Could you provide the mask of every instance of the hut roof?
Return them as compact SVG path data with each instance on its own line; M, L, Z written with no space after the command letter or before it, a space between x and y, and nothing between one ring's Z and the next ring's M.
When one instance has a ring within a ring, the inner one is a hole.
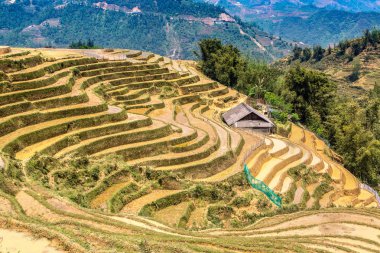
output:
M258 111L244 103L241 103L228 111L222 114L222 116L224 120L229 126L233 125L240 120L246 116L252 113L256 114L258 116L264 121L267 123L267 127L273 127L274 123L267 117ZM241 125L257 125L257 121L255 124L254 120L252 123L247 123L247 122ZM254 127L256 126L251 126Z

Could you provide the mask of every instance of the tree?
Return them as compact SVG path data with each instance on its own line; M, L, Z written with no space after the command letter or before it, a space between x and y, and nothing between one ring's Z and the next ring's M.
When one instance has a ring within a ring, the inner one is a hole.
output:
M235 87L238 82L238 73L244 69L246 65L246 61L242 58L239 50L235 47L231 45L222 45L221 41L217 39L204 39L199 44L201 55L197 55L201 60L201 67L203 72L209 77L231 87Z
M94 41L93 41L90 39L88 39L87 43L87 47L90 48L94 48Z
M361 63L360 63L359 59L355 59L353 62L353 70L350 76L348 77L351 82L354 82L358 80L360 76L361 67Z
M216 39L207 39L199 41L199 45L201 55L197 55L201 60L201 66L202 70L206 75L212 79L217 80L216 76L215 65L217 59L215 57L215 53L216 53L222 49L222 44L220 40Z
M313 50L313 57L316 61L320 61L324 56L324 49L320 46L318 45L314 47Z
M325 74L316 71L305 69L298 65L290 69L285 78L285 83L289 90L295 93L295 96L292 102L293 103L295 112L301 117L301 121L305 123L308 115L312 113L309 106L311 106L312 110L319 114L322 122L326 119L332 104L336 95L336 85L329 80Z
M371 33L367 28L364 32L363 39L363 48L365 48L369 45L367 44L372 44L371 41L372 43L372 38L370 37L372 37Z
M302 61L307 61L311 58L312 54L312 52L310 48L304 48L302 52L301 62Z
M242 91L248 91L251 97L258 98L264 98L265 92L268 90L273 90L278 78L282 74L279 70L272 67L263 62L252 60L247 62L247 67L243 69L239 74L238 83L237 88Z
M295 45L293 49L293 60L301 59L300 58L302 52L302 48L297 45Z
M380 141L376 140L375 140L371 142L370 142L368 146L361 148L358 152L358 165L360 169L360 177L372 185L379 185L380 181L379 174L380 176Z
M82 40L80 40L77 42L72 42L69 46L69 48L76 49L95 49L100 47L96 46L95 47L94 41L90 39L88 39L87 42L82 42Z
M341 55L344 55L347 49L349 48L350 44L348 40L343 40L345 41L341 41L338 43L338 47L339 51L338 53Z
M363 50L363 46L360 40L355 40L357 41L352 42L351 49L352 47L352 56L356 56L360 54Z
M329 45L327 52L328 55L331 55L332 51L331 45Z

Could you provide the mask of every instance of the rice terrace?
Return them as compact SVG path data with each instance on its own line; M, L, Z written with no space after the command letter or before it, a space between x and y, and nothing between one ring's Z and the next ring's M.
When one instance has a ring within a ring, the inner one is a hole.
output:
M380 199L376 192L353 175L341 164L339 156L326 143L313 133L300 125L292 124L275 127L265 112L247 107L248 97L205 76L193 61L174 60L151 53L133 50L105 49L34 49L1 47L0 52L0 189L0 252L185 252L380 252ZM248 131L236 126L258 121L262 131ZM228 113L234 110L245 115L226 124Z

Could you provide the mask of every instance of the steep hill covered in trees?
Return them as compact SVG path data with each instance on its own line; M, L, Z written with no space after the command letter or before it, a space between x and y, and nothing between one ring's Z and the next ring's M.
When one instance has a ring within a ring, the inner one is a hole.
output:
M277 1L256 1L246 0L242 1L230 0L211 1L209 0L199 0L201 1L212 2L224 8L233 15L239 16L242 20L257 23L266 31L281 37L310 45L314 45L319 44L324 46L335 43L343 39L347 39L360 36L363 30L377 27L380 23L380 5L375 1L323 1L289 1L285 0Z
M0 2L0 44L4 44L16 46L43 47L68 47L71 42L94 40L97 46L117 48L130 48L150 51L175 58L194 58L193 52L197 46L197 41L203 38L218 37L229 43L233 43L246 54L271 61L288 53L288 43L280 39L274 38L252 26L233 19L222 8L203 3L196 3L190 0L183 1L167 0L120 1L116 0L102 1L95 1L90 1L4 1Z

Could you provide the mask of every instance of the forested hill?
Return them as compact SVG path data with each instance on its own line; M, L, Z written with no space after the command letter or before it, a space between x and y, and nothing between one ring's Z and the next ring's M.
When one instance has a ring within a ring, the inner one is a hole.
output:
M306 44L311 45L320 44L324 46L338 42L343 39L347 39L359 36L366 29L371 29L380 25L380 2L372 0L356 1L343 1L307 0L292 1L288 0L272 1L257 0L253 1L249 0L243 0L239 1L231 0L198 0L201 1L212 2L225 8L230 14L238 16L245 21L254 21L266 31L274 35L291 40L300 41Z
M380 86L380 71L379 67L380 63L380 30L374 30L372 31L366 30L362 36L358 38L350 40L343 40L337 43L335 47L330 47L324 48L317 46L312 48L304 47L306 48L294 47L292 55L288 56L285 60L280 61L281 65L286 66L301 63L301 65L319 70L329 75L341 85L346 91L351 92L351 95L363 94L367 91L372 90L376 84Z
M301 41L306 44L311 45L320 44L326 46L337 42L343 39L348 39L360 36L365 29L371 29L380 25L380 13L374 12L366 12L356 13L334 10L319 10L307 18L299 17L286 17L280 22L273 23L264 25L265 29L276 35L287 38L292 40Z
M117 48L129 48L150 51L175 58L194 58L193 51L197 49L197 42L201 39L211 37L221 38L224 42L236 45L244 54L267 60L272 60L282 56L289 52L289 44L278 38L273 38L266 33L254 27L236 20L226 13L223 8L209 4L196 2L189 0L145 0L139 1L135 0L127 1L116 0L106 1L95 0L81 1L49 1L43 0L31 1L13 1L7 0L0 2L0 44L16 46L39 47L49 46L58 47L66 47L73 41L92 39L98 46Z

